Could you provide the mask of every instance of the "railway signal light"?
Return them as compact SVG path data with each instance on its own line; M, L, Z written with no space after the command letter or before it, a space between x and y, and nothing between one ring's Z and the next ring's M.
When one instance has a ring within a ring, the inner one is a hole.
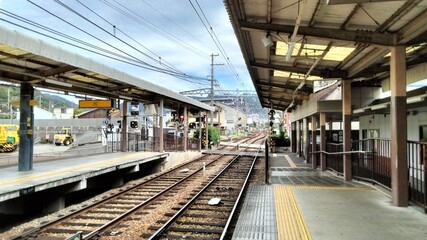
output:
M178 120L177 119L177 112L176 111L172 111L171 114L173 122L174 121Z
M138 128L138 121L131 121L130 123L130 127L133 128Z
M275 110L273 109L271 109L268 114L269 115L269 119L272 120L274 120Z

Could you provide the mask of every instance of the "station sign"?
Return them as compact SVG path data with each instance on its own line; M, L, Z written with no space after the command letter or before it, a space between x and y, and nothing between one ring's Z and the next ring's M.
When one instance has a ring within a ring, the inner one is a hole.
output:
M112 108L113 106L113 100L79 100L79 108Z

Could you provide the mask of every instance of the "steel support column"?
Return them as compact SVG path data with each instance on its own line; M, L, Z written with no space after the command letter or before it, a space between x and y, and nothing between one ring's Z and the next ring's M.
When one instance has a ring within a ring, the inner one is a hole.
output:
M202 148L201 147L202 137L201 139L202 135L202 121L203 123L202 118L203 120L202 116L202 112L199 110L198 114L199 118L198 125L199 123L199 148L198 148L200 152Z
M123 103L122 116L123 114L121 125L121 150L122 152L126 152L128 143L127 140L127 107L128 101L124 100Z
M325 155L326 149L326 125L325 127L326 121L326 113L322 112L320 114L320 152L321 150L320 159L320 167L322 171L326 171L326 153Z
M19 125L20 129L19 134L20 138L19 147L19 152L18 171L29 171L33 169L33 127L34 121L33 108L30 104L30 102L33 98L34 94L34 90L31 84L27 83L21 83L20 90L20 116Z
M209 147L209 134L208 127L209 129L208 118L208 111L206 111L205 126L205 149L207 150Z
M316 150L317 142L317 118L314 114L311 118L311 152L312 152L311 156L312 164L312 168L315 169L317 168L317 153L316 155L317 148Z
M342 105L343 139L343 152L351 152L351 81L346 80L342 80L341 87L342 85ZM352 154L347 153L343 153L343 169L344 179L349 182L352 178L351 155Z
M301 125L299 120L297 121L296 122L296 152L298 156L301 156Z
M183 136L184 144L184 151L187 151L188 149L188 115L187 111L188 111L186 104L184 107L184 132Z
M406 98L406 69L405 46L397 46L391 48L390 73L391 103L390 111L391 127L391 161L392 201L394 205L404 207L408 206L408 189L407 166L407 133Z
M164 101L162 98L160 101L158 114L159 118L159 127L160 131L159 136L159 152L164 152L164 142L163 125L163 117L164 105Z
M304 158L306 163L308 163L309 159L309 154L308 156L309 148L309 133L308 124L308 120L309 119L305 118L303 120L302 132L303 136L302 140L303 144L303 150L302 148Z
M296 148L297 143L296 130L296 122L292 122L291 125L291 152L295 153L297 151Z

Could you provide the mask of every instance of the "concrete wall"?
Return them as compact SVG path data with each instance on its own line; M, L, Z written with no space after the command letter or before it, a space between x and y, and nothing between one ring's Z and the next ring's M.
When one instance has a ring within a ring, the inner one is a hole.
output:
M169 152L169 155L164 163L162 164L161 169L162 171L172 167L194 159L202 156L202 153L198 151L189 151L185 152Z
M372 115L363 116L359 118L360 124L360 138L362 138L362 130L365 129L370 130L379 129L380 133L380 138L384 138L388 139L391 138L390 123L390 114L374 114ZM413 141L419 141L419 126L427 125L427 112L421 112L417 110L409 110L407 116L407 122L408 120L407 126L408 140Z

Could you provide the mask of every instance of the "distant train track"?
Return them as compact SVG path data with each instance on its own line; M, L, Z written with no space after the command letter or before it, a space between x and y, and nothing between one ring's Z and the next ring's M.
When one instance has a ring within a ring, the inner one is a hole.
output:
M203 157L181 165L137 185L122 187L119 192L91 205L24 233L12 239L64 239L80 231L84 239L119 239L148 238L153 234L152 238L156 239L165 234L174 234L176 225L183 221L187 223L193 223L182 218L172 222L170 215L187 216L183 213L178 213L185 207L187 212L192 211L187 200L191 199L199 204L217 192L221 198L220 214L232 215L233 210L241 189L245 189L241 179L246 179L252 168L256 158L226 156L220 155L204 155ZM141 223L145 223L133 231L128 225ZM220 226L216 226L215 229L226 228L227 222L221 222ZM265 138L265 136L259 136L252 138L253 142ZM218 229L210 233L218 237ZM193 229L191 232L197 235L197 231ZM126 236L133 233L132 237Z

